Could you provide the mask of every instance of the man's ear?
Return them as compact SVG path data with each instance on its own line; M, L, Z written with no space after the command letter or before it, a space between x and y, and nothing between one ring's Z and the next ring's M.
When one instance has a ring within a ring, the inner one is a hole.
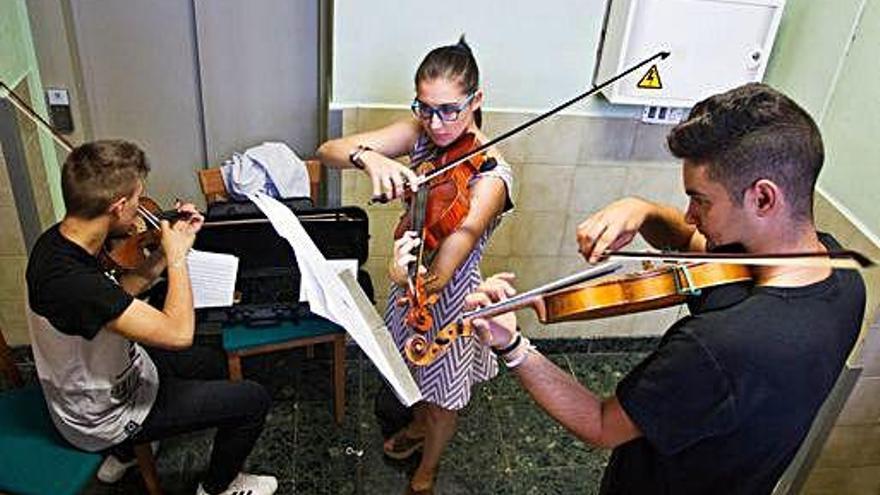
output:
M759 179L745 191L744 198L744 204L751 208L760 217L766 217L776 212L782 207L783 201L783 196L782 191L776 183L767 179Z
M109 205L107 209L107 213L112 216L118 218L123 210L128 199L127 197L123 196L118 198Z

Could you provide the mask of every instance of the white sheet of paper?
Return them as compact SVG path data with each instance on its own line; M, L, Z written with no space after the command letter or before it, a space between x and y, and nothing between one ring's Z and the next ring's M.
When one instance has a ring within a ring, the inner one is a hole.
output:
M234 291L237 275L239 260L236 256L228 254L210 252L191 249L186 259L192 289L195 308L221 307L233 305Z
M287 240L294 250L301 277L300 297L309 303L311 312L328 319L344 328L372 361L403 403L409 406L421 400L421 394L400 354L388 335L388 330L360 287L349 269L336 269L324 257L307 233L293 212L283 204L261 192L248 196L264 213L280 236Z

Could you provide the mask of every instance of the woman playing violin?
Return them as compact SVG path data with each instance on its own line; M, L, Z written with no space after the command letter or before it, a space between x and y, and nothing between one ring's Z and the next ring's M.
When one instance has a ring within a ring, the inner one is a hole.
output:
M318 155L324 163L339 167L353 166L364 170L372 179L374 196L401 197L409 185L417 185L417 174L393 158L408 155L413 163L438 156L468 133L475 135L478 142L488 141L480 129L483 92L480 88L478 65L463 37L457 44L435 48L424 58L415 75L416 97L412 103L413 117L377 130L330 141L320 147ZM474 339L460 339L449 352L428 367L412 369L425 400L415 406L413 422L386 441L384 451L390 457L403 459L423 449L421 462L413 475L408 491L416 493L430 493L442 452L455 433L458 411L468 404L473 385L494 377L498 370L496 361L489 349ZM470 207L459 226L432 251L424 253L422 273L427 293L438 298L430 308L433 320L428 337L461 314L465 295L481 282L478 265L489 237L498 224L502 213L512 207L509 197L513 179L511 170L496 150L488 148L486 160L467 185ZM420 244L420 233L408 231L395 242L390 274L393 284L384 316L400 350L413 330L406 325L407 305L398 303L407 294L408 276L407 266L415 260L414 251Z

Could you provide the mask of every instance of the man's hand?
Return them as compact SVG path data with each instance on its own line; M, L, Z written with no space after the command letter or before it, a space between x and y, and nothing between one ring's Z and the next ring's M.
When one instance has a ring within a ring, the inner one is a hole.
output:
M490 318L475 318L471 323L476 331L478 338L485 344L497 349L503 349L511 343L517 334L516 323L516 316L514 312L510 312ZM479 286L475 292L467 296L465 302L465 310L471 310L481 308L497 302L503 301L517 294L511 283L516 277L511 273L498 273L488 278Z
M416 173L406 166L375 151L368 151L363 153L360 160L363 164L365 172L371 177L374 198L382 197L389 200L402 196L407 186L414 192L418 189L418 177Z
M638 233L647 216L651 209L651 204L641 199L632 197L622 199L610 204L591 216L579 225L576 232L579 251L589 263L595 263L600 261L606 251L619 249L630 243Z
M192 203L183 203L178 200L175 205L176 209L179 213L186 214L183 218L175 223L175 227L179 224L183 224L183 228L188 232L194 234L200 230L204 223L204 218L203 216Z

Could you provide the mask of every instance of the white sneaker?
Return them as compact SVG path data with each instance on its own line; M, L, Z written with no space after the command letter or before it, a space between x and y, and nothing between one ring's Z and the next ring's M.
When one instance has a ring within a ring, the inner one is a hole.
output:
M96 476L102 482L111 484L119 481L125 475L126 471L137 463L136 458L126 462L119 461L114 455L110 454L104 460L98 470ZM154 456L158 450L159 441L151 442L151 447Z
M276 490L278 485L277 480L274 476L258 475L243 473L239 473L235 479L230 483L226 490L217 495L272 495ZM200 483L196 493L198 495L208 495Z

